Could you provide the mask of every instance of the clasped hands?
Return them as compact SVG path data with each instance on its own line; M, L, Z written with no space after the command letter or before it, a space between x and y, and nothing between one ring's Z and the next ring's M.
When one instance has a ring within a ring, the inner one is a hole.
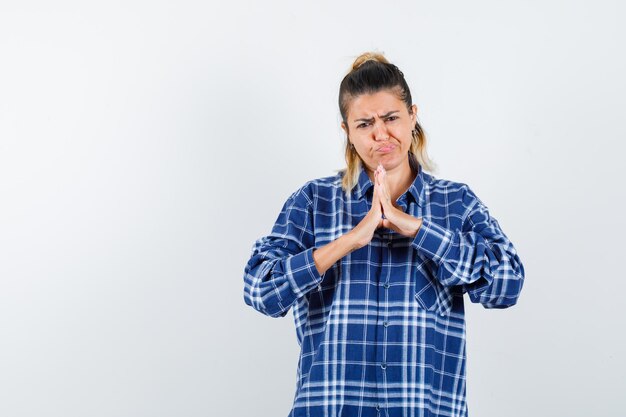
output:
M367 245L371 240L376 229L382 227L391 229L404 236L414 238L416 235L422 223L422 219L414 217L402 211L392 204L391 197L387 181L386 171L380 162L374 174L374 189L372 203L372 207L365 217L351 232L356 239L356 246L361 247Z

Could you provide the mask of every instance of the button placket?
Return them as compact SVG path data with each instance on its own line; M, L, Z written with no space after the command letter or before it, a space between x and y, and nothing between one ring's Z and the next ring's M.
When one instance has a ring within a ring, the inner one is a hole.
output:
M382 266L379 284L383 287L379 294L380 308L378 318L378 324L380 327L377 338L380 343L378 347L377 358L378 365L377 376L379 387L379 396L378 400L382 402L377 405L377 416L386 415L383 411L386 400L387 390L387 377L386 373L388 356L387 347L389 319L389 304L391 300L390 284L392 269L390 265L392 257L392 234L388 233L382 233L379 238L379 247L381 251L382 260Z
M387 331L388 323L387 319L386 314L383 316L383 320L382 324L384 328L383 335L383 339L386 343L387 339ZM386 291L386 297L385 297L388 301L389 297L389 293L388 291L390 287L390 284L388 280L389 279L388 277L386 282L384 282L383 287ZM383 362L381 362L380 366L383 372L385 371L387 367L387 363L383 360ZM388 246L392 243L390 242L389 241ZM387 355L384 355L383 358L385 357Z

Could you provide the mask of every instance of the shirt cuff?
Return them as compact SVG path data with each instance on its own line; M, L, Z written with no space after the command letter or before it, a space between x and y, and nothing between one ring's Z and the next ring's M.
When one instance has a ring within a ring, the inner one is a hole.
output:
M296 297L300 298L322 281L322 277L319 273L315 264L312 253L316 248L312 247L304 251L290 257L286 261L286 275Z
M440 264L446 257L452 246L452 241L454 236L453 232L437 224L426 218L422 218L422 223L414 239L411 244L417 250L431 258L435 263Z

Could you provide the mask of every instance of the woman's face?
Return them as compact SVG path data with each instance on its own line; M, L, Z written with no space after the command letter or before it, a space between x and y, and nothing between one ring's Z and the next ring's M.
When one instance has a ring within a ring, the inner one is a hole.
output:
M352 100L347 111L348 127L342 121L342 127L364 163L371 171L375 170L379 163L388 171L408 162L408 152L410 148L412 137L412 131L416 122L417 105L412 105L412 115L408 112L405 103L388 90L384 90L371 94L364 94L357 97Z

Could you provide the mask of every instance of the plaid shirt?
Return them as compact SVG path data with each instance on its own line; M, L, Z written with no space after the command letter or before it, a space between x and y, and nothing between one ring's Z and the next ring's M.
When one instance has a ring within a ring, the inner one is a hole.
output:
M287 199L270 234L257 240L244 271L244 302L270 317L284 317L291 306L301 351L297 369L296 392L289 417L382 416L467 416L465 327L463 294L467 293L471 302L481 304L486 308L506 308L516 304L524 281L524 269L515 249L485 205L466 184L436 178L420 169L414 181L396 203L405 212L424 220L415 238L408 238L386 228L378 228L369 244L348 254L320 276L312 257L313 250L331 242L357 225L370 209L374 187L365 170L361 170L358 183L348 195L341 188L341 174L309 181Z

